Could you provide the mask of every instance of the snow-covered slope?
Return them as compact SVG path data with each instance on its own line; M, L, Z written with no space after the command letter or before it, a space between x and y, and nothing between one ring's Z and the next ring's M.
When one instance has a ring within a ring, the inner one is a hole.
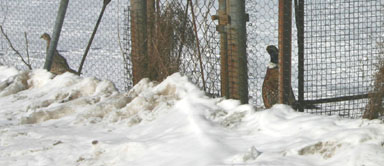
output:
M143 80L127 93L119 93L111 82L98 80L94 78L84 78L68 73L55 77L44 70L20 71L10 67L0 66L0 165L52 165L127 166L161 166L243 165L290 166L381 166L384 162L384 124L379 121L341 119L337 117L324 117L295 112L286 105L276 105L270 110L256 110L250 105L241 105L235 100L213 99L208 97L185 77L175 74L160 83L156 83Z

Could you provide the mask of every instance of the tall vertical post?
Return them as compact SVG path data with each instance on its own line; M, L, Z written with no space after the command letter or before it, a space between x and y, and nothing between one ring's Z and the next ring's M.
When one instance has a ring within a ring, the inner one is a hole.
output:
M297 31L298 41L297 39L298 45L298 103L299 101L298 108L299 112L304 112L304 38L305 40L304 33L304 0L295 0L295 14Z
M228 41L228 65L229 85L230 97L235 99L239 99L243 103L248 103L248 75L247 66L246 43L246 23L248 20L248 16L245 12L245 0L227 0L227 12L229 15L229 28L227 33Z
M152 0L146 0L147 2L147 6L146 10L147 14L147 24L146 29L142 29L142 31L146 31L147 43L147 52L148 64L148 68L146 69L148 73L148 78L151 80L157 80L157 73L156 71L160 69L157 69L156 60L159 60L154 58L155 54L154 49L155 51L154 46L158 43L156 38L155 37L156 32L155 28L155 24L156 24L155 20L157 20L158 14L155 15L156 10L155 9L156 3L158 3L158 1ZM161 9L156 9L159 10Z
M292 20L292 0L279 0L279 23L278 27L279 33L279 37L278 44L280 49L279 54L279 103L288 104L289 100L289 96L291 91L291 42Z
M52 38L47 52L46 59L44 66L44 69L50 71L54 54L58 43L61 31L65 16L69 1L70 0L61 0L57 16L55 23L54 30L53 28Z
M219 25L217 26L217 30L220 34L220 38L221 72L221 95L227 98L238 99L243 103L248 103L248 77L247 66L246 43L246 23L249 19L247 14L245 12L245 0L219 0L219 6L218 15L211 16L213 20L219 20Z
M90 49L92 43L96 34L97 30L99 26L104 13L107 6L110 2L112 0L104 0L103 6L98 18L98 19L92 33L91 37L88 42L87 46L85 50L79 67L78 72L79 76L82 72L82 69L85 62L86 56L87 56Z
M227 29L229 22L229 16L227 13L227 0L219 0L219 8L217 12L217 15L212 16L213 21L214 20L218 20L218 26L217 24L216 29L220 34L220 56L221 70L220 74L221 80L221 96L226 98L230 98L229 83L228 62L228 44L227 39L228 41L227 33Z
M132 60L132 65L133 83L134 85L138 83L141 79L147 77L147 73L146 70L148 66L147 48L146 23L147 23L146 8L146 0L131 0L131 36L132 50L131 54Z
M228 98L230 97L229 86L229 82L228 63L228 44L227 39L228 41L226 26L229 22L229 17L227 14L226 9L227 7L226 0L219 0L219 14L224 18L219 20L219 25L218 30L220 33L220 46L221 66L221 88L222 96Z

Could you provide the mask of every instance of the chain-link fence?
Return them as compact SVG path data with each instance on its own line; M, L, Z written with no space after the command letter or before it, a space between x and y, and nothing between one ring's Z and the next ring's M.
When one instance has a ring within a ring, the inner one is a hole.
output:
M380 56L379 51L378 43L382 42L382 36L384 33L384 12L383 8L384 2L379 0L368 1L362 0L337 0L333 1L314 0L305 2L305 83L305 91L304 95L305 99L312 103L320 103L321 110L309 110L312 112L331 115L335 114L348 117L361 117L367 102L368 93L372 90L373 78L377 68L376 64Z
M274 45L278 48L278 35L279 31L278 29L279 5L278 1L270 1L266 0L258 1L247 0L246 5L247 13L249 14L250 20L247 24L247 43L248 65L249 88L250 96L250 102L258 107L264 107L262 97L262 86L268 65L270 61L270 56L266 50L268 45ZM297 43L297 33L294 16L293 15L292 24L292 87L292 88L297 100L298 88L298 66Z
M131 38L134 42L133 47L132 57L139 59L133 70L134 78L137 72L139 76L146 75L152 79L156 80L164 78L160 74L169 74L175 71L172 66L175 66L182 74L186 75L195 83L209 94L215 96L220 96L220 77L219 40L216 31L216 24L210 17L216 13L218 2L215 0L199 1L173 0L153 0L145 3L141 1L135 2L130 11L138 13L132 17L137 20L131 20L133 29L132 34L128 34L127 38ZM150 64L144 64L145 61ZM140 58L135 55L139 54ZM140 51L144 47L145 49Z
M248 64L249 89L250 95L250 103L254 104L258 107L263 107L262 94L262 86L267 67L270 60L269 54L267 53L266 48L269 45L278 45L278 1L260 1L246 0L246 9L250 19L247 25L247 42Z
M373 83L373 75L377 70L377 61L380 55L377 43L381 43L384 30L383 21L384 17L383 5L382 1L343 0L331 1L305 1L304 10L305 43L304 54L304 97L304 102L318 105L321 109L307 110L305 112L328 115L337 115L355 118L360 117L364 111L368 100L367 98ZM250 92L251 96L250 101L258 107L262 107L263 103L261 95L261 89L267 65L269 61L269 56L264 48L269 45L278 45L278 1L247 1L247 11L250 15L250 21L247 26L248 36L248 57ZM299 63L297 37L297 32L295 18L295 9L293 5L292 42L292 87L297 101L298 97L299 84L298 73Z
M27 59L24 31L27 33L28 41L28 47L30 58L30 62L33 68L43 68L46 52L46 42L39 37L45 32L51 34L53 29L60 1L58 0L53 1L39 0L30 1L28 0L0 0L0 22L5 32L16 49ZM125 25L127 10L129 4L129 0L114 0L108 5L101 23L83 68L83 72L84 76L92 76L113 81L118 89L123 90L127 90L130 85L130 76L124 68L124 56L126 56L125 49L120 49L120 46L125 46L122 35L126 32ZM57 49L67 60L71 68L77 70L89 39L103 5L103 1L93 1L71 0L68 7L59 43ZM9 46L9 44L1 34L0 41L0 64L15 66L21 69L26 69L26 66L22 63L20 59Z
M373 84L372 80L379 54L377 43L382 41L384 15L383 4L380 0L367 1L359 0L338 0L334 1L315 0L305 1L304 16L305 35L304 62L304 102L319 104L320 109L305 111L320 114L336 114L349 117L360 117L367 102L366 98ZM182 60L178 69L201 88L205 87L208 95L219 96L221 88L220 73L220 37L216 27L218 23L210 18L217 13L219 0L192 0L192 9L187 0L161 0L157 6L160 15L166 15L171 11L178 14L171 16L177 19L188 20L174 26L181 26L182 31L187 32L193 44L189 46L177 44L176 55ZM120 90L127 90L132 87L131 40L131 13L129 0L114 0L108 6L91 49L84 66L84 75L112 80ZM28 34L30 60L34 68L42 68L45 56L45 43L39 37L45 32L51 33L60 0L50 1L36 0L32 2L25 0L17 0L11 1L1 0L0 22L6 32L17 49L25 56L25 43L24 32ZM247 46L248 66L249 102L259 108L263 107L262 94L262 87L267 65L270 59L266 49L268 45L278 45L278 1L262 0L258 1L246 0L246 12L250 15L247 24ZM66 57L72 69L77 69L81 58L103 3L72 0L69 5L58 48L59 52ZM297 100L299 85L299 62L296 25L295 18L295 10L293 7L292 32L292 88ZM0 37L0 63L25 69L25 66L9 47L8 42ZM176 35L176 40L181 40L184 35Z
M131 43L130 4L129 0L115 0L108 5L86 61L82 72L84 76L93 76L103 79L108 79L115 83L118 89L123 90L127 90L132 87ZM181 11L185 11L188 17L189 25L196 22L197 37L194 39L199 41L199 50L195 47L192 49L184 48L181 55L183 60L180 69L182 73L190 77L193 82L203 87L203 77L205 84L207 93L216 96L220 95L220 68L218 36L216 32L216 23L210 18L216 11L218 5L216 0L202 1L192 1L193 9L187 7L187 1L179 0L165 0L160 2L161 10L171 7L177 6ZM18 51L27 59L25 44L24 31L28 36L28 47L30 58L30 63L34 69L43 67L46 53L46 43L39 37L46 32L51 34L56 17L59 4L59 0L49 2L38 0L31 3L23 0L11 1L1 0L0 20L5 32ZM66 58L71 68L77 70L86 46L102 6L102 0L98 3L85 1L70 1L63 27L58 47L58 52ZM14 66L20 69L26 69L26 67L10 47L8 42L2 37L0 39L0 63ZM197 55L199 51L204 62L201 68ZM195 18L191 18L193 10ZM202 78L201 71L205 72Z
M195 35L195 41L198 41L199 46L192 50L190 49L185 52L182 59L184 59L181 67L181 71L191 78L194 82L199 83L199 87L204 87L201 72L205 73L204 74L204 79L206 91L209 94L215 96L220 96L220 59L219 52L220 48L219 43L219 39L218 35L216 31L216 23L211 19L212 15L216 14L218 4L217 0L208 0L204 1L192 1L193 8L185 9L190 17L191 25L196 24L197 38ZM199 53L201 55L202 61L202 66L200 66L199 61ZM186 3L186 0L179 0L179 3ZM194 13L195 17L192 17L192 10ZM166 1L169 2L170 0Z

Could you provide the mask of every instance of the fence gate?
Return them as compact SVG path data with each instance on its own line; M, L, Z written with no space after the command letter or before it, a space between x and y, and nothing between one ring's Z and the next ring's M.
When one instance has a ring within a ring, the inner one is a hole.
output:
M332 1L316 0L305 1L304 8L304 50L299 69L303 73L299 78L299 94L304 103L318 104L322 109L316 110L306 110L312 113L332 115L336 114L341 116L355 118L361 117L368 100L368 94L372 89L373 80L380 54L380 45L383 41L382 36L384 32L383 22L384 18L383 2L378 0L371 1L359 0L336 0Z

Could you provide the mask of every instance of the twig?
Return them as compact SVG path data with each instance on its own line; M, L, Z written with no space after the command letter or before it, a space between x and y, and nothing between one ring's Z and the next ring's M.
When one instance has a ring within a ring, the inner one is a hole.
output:
M160 64L159 68L160 67L161 67L163 72L164 72L167 77L169 74L169 73L163 59L160 55L160 52L157 44L153 44L154 48L154 51L156 51L156 53L154 53L154 55L158 60L158 61Z
M4 31L2 26L0 24L0 30L3 36L4 36L12 50L19 56L24 64L28 66L27 67L31 70L32 70L32 68L30 64L26 62L18 50L16 50L11 41Z
M162 54L160 50L164 50L164 48L161 48L159 49L160 44L162 44L161 41L165 41L160 39L164 39L163 37L163 33L165 32L161 32L161 23L165 20L161 20L160 17L161 17L160 8L160 1L158 0L154 2L156 6L155 13L156 14L154 18L155 20L154 25L153 25L155 29L154 37L151 38L153 39L149 41L153 47L153 54L150 56L155 56L153 57L157 58L157 64L158 62L159 66L155 66L161 68L159 73L163 74L159 77L163 77L163 75L168 76L169 74L169 72L166 64L164 61L164 57L162 57ZM153 63L154 61L150 62ZM165 78L160 78L162 79L164 79ZM160 79L159 78L155 78L158 79ZM166 41L169 42L171 41Z
M28 64L32 64L30 62L29 47L29 44L27 36L27 32L24 32L25 39L26 49L27 58Z
M193 22L194 31L196 40L196 44L198 52L198 58L199 60L201 73L203 85L203 90L206 91L206 85L204 76L204 72L202 60L200 49L200 45L198 36L197 29L195 14L193 8L192 0L188 0L188 1L190 4L191 11Z

